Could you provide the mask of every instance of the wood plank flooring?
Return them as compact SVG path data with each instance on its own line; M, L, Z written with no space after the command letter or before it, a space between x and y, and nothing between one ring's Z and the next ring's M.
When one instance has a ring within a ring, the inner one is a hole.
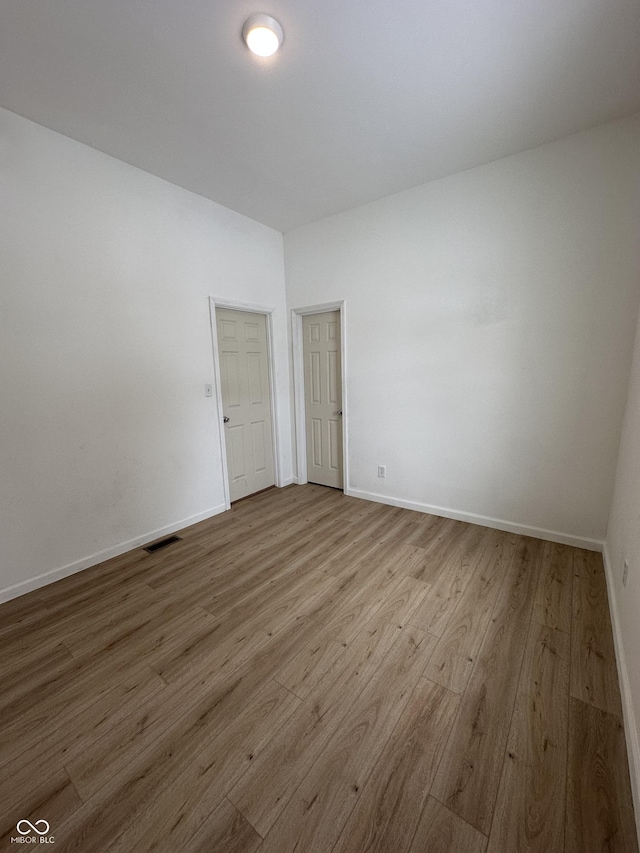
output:
M638 851L603 564L598 554L348 497L334 490L309 485L263 492L236 504L231 511L181 531L182 541L149 555L141 548L0 606L0 849L14 849L17 821L48 821L57 850L80 853L128 853L141 851L223 853L578 853Z

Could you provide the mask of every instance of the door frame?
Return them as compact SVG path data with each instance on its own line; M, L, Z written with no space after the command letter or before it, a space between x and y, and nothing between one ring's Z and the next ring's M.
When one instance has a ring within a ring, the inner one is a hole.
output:
M302 320L304 316L333 311L339 311L341 338L340 344L341 362L342 407L342 445L343 491L346 495L349 489L348 468L348 431L346 335L346 300L338 301L296 308L291 308L293 383L295 434L296 446L297 484L307 483L306 424L304 388L304 360Z
M229 300L211 296L209 299L210 323L212 339L215 395L218 420L218 428L222 468L225 509L230 510L231 504L225 434L223 420L224 415L221 388L220 362L216 316L216 307L264 315L266 328L270 402L275 486L283 486L280 457L280 437L275 384L275 370L272 319L275 307Z

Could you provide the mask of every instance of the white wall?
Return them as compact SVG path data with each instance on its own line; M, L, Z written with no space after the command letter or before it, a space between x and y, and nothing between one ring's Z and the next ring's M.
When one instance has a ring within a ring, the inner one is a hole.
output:
M624 420L611 514L605 549L605 558L610 606L612 613L621 690L622 694L632 784L634 795L639 837L640 833L640 630L639 625L640 603L640 322L636 339L627 405ZM622 586L624 560L629 562L627 586Z
M560 540L594 546L605 536L631 356L640 285L639 212L640 116L634 117L425 185L285 234L285 271L290 308L343 299L347 300L350 491L424 508L439 507L462 517L475 515L558 534ZM387 465L387 480L377 478L377 464Z
M224 502L215 399L204 397L204 383L214 382L208 296L275 306L276 378L284 478L291 476L288 371L281 234L224 208L5 111L0 113L0 600L40 585L37 576L50 572L49 580L165 530L222 509Z

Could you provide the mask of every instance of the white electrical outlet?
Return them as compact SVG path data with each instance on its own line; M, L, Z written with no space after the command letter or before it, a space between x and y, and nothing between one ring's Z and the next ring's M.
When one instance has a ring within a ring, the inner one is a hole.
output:
M383 478L387 477L386 476L386 466L382 465L378 465L378 477Z
M629 566L629 562L630 561L626 560L624 562L622 580L623 587L625 587L627 583L628 574Z

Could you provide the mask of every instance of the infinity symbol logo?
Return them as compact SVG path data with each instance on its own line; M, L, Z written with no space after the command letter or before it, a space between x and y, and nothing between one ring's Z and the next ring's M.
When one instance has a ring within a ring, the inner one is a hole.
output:
M22 835L26 835L31 832L35 832L39 835L44 836L49 832L50 826L47 821L42 819L33 824L27 820L20 820L16 826L17 831ZM44 827L43 829L39 829L40 825ZM22 828L26 826L26 829Z

